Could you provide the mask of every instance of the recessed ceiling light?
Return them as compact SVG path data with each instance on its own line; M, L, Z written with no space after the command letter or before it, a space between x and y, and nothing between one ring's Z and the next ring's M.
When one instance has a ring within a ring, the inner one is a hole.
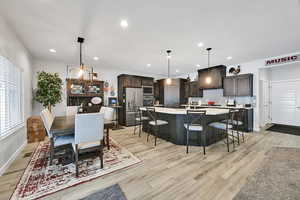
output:
M200 67L200 64L195 65L198 67Z
M233 57L229 56L228 55L227 60L231 60L232 58Z
M177 69L174 71L177 73L180 71Z
M196 45L199 47L203 47L205 45L201 42L200 42Z
M147 67L151 67L151 64L147 64Z
M121 20L120 25L122 26L120 27L127 28L128 27L128 23L127 20Z
M56 50L54 49L50 49L48 50L52 53L56 53Z
M94 56L96 57L92 58L97 61L98 59L99 61L99 57Z

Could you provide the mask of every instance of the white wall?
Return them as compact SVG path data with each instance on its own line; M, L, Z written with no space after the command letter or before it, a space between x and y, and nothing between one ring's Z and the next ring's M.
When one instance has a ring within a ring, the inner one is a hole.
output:
M36 85L37 82L36 77L37 72L42 71L50 72L52 73L57 72L62 79L64 83L63 94L63 101L55 106L53 110L55 115L59 116L60 115L65 115L66 105L67 105L66 100L66 95L65 91L66 91L65 87L66 87L65 81L67 76L67 71L66 67L68 64L60 62L56 62L43 60L35 60L33 64L33 86L34 90L37 86ZM128 74L146 76L154 77L154 78L158 79L163 78L159 76L155 76L144 73L133 71L128 70L124 71L118 69L105 67L106 66L94 66L94 72L98 73L98 79L100 80L109 82L109 87L113 86L115 92L115 96L117 96L117 76L120 74ZM39 114L42 109L42 105L38 102L34 102L33 107L33 115L39 115ZM109 92L105 92L104 95L104 101L106 104L107 100L107 97L111 96ZM77 66L75 65L70 65L73 66Z
M286 65L283 65L279 67L274 67L269 69L270 73L270 80L273 81L290 80L296 79L300 79L300 62L296 63L294 63Z
M24 104L25 121L31 114L32 110L32 87L31 82L32 76L31 61L31 57L26 49L2 17L0 15L0 55L5 57L9 59L12 63L19 67L23 70L24 82ZM14 133L6 137L0 139L0 176L22 148L27 143L26 136L26 128L25 126ZM26 120L24 125L26 126Z

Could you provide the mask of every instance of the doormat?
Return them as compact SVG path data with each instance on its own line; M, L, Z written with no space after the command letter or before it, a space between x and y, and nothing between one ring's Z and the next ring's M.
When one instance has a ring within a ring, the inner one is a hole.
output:
M270 127L267 129L266 130L268 131L279 132L281 133L295 135L300 136L300 127L296 126L283 125L279 124L274 124L274 125Z

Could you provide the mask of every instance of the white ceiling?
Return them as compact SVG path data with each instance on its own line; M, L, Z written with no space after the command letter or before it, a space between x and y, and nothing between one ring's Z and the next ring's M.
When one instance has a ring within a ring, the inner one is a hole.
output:
M178 0L77 0L0 0L0 12L16 32L30 52L35 58L59 61L72 64L78 63L78 45L76 41L77 36L82 36L86 38L84 49L84 60L86 64L119 69L124 74L127 69L141 71L150 74L167 74L166 49L173 49L171 64L172 74L176 74L175 70L180 69L178 75L197 70L196 64L206 67L207 59L204 48L213 47L212 65L241 63L257 59L300 51L300 5L299 0L228 0L224 1L216 0L192 0L186 1ZM120 19L128 19L129 27L125 30L120 27ZM57 49L57 53L53 54L47 50L51 48ZM198 41L206 44L201 48L197 47ZM100 59L96 62L92 58L97 55ZM232 56L233 60L227 61L226 56ZM151 67L147 67L147 63L151 63Z

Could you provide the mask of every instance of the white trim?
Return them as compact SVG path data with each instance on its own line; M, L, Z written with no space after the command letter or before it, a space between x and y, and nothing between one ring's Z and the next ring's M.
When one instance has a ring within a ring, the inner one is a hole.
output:
M22 151L24 149L27 144L27 140L25 140L23 144L17 149L9 159L0 169L0 176L2 176L12 163Z
M6 131L8 132L2 135L0 135L0 141L3 140L13 134L16 133L21 129L25 128L25 123L23 122L17 125L13 128L8 131Z
M272 83L276 83L289 82L295 82L300 81L300 79L288 79L286 80L281 80L275 81L271 81L271 85Z

